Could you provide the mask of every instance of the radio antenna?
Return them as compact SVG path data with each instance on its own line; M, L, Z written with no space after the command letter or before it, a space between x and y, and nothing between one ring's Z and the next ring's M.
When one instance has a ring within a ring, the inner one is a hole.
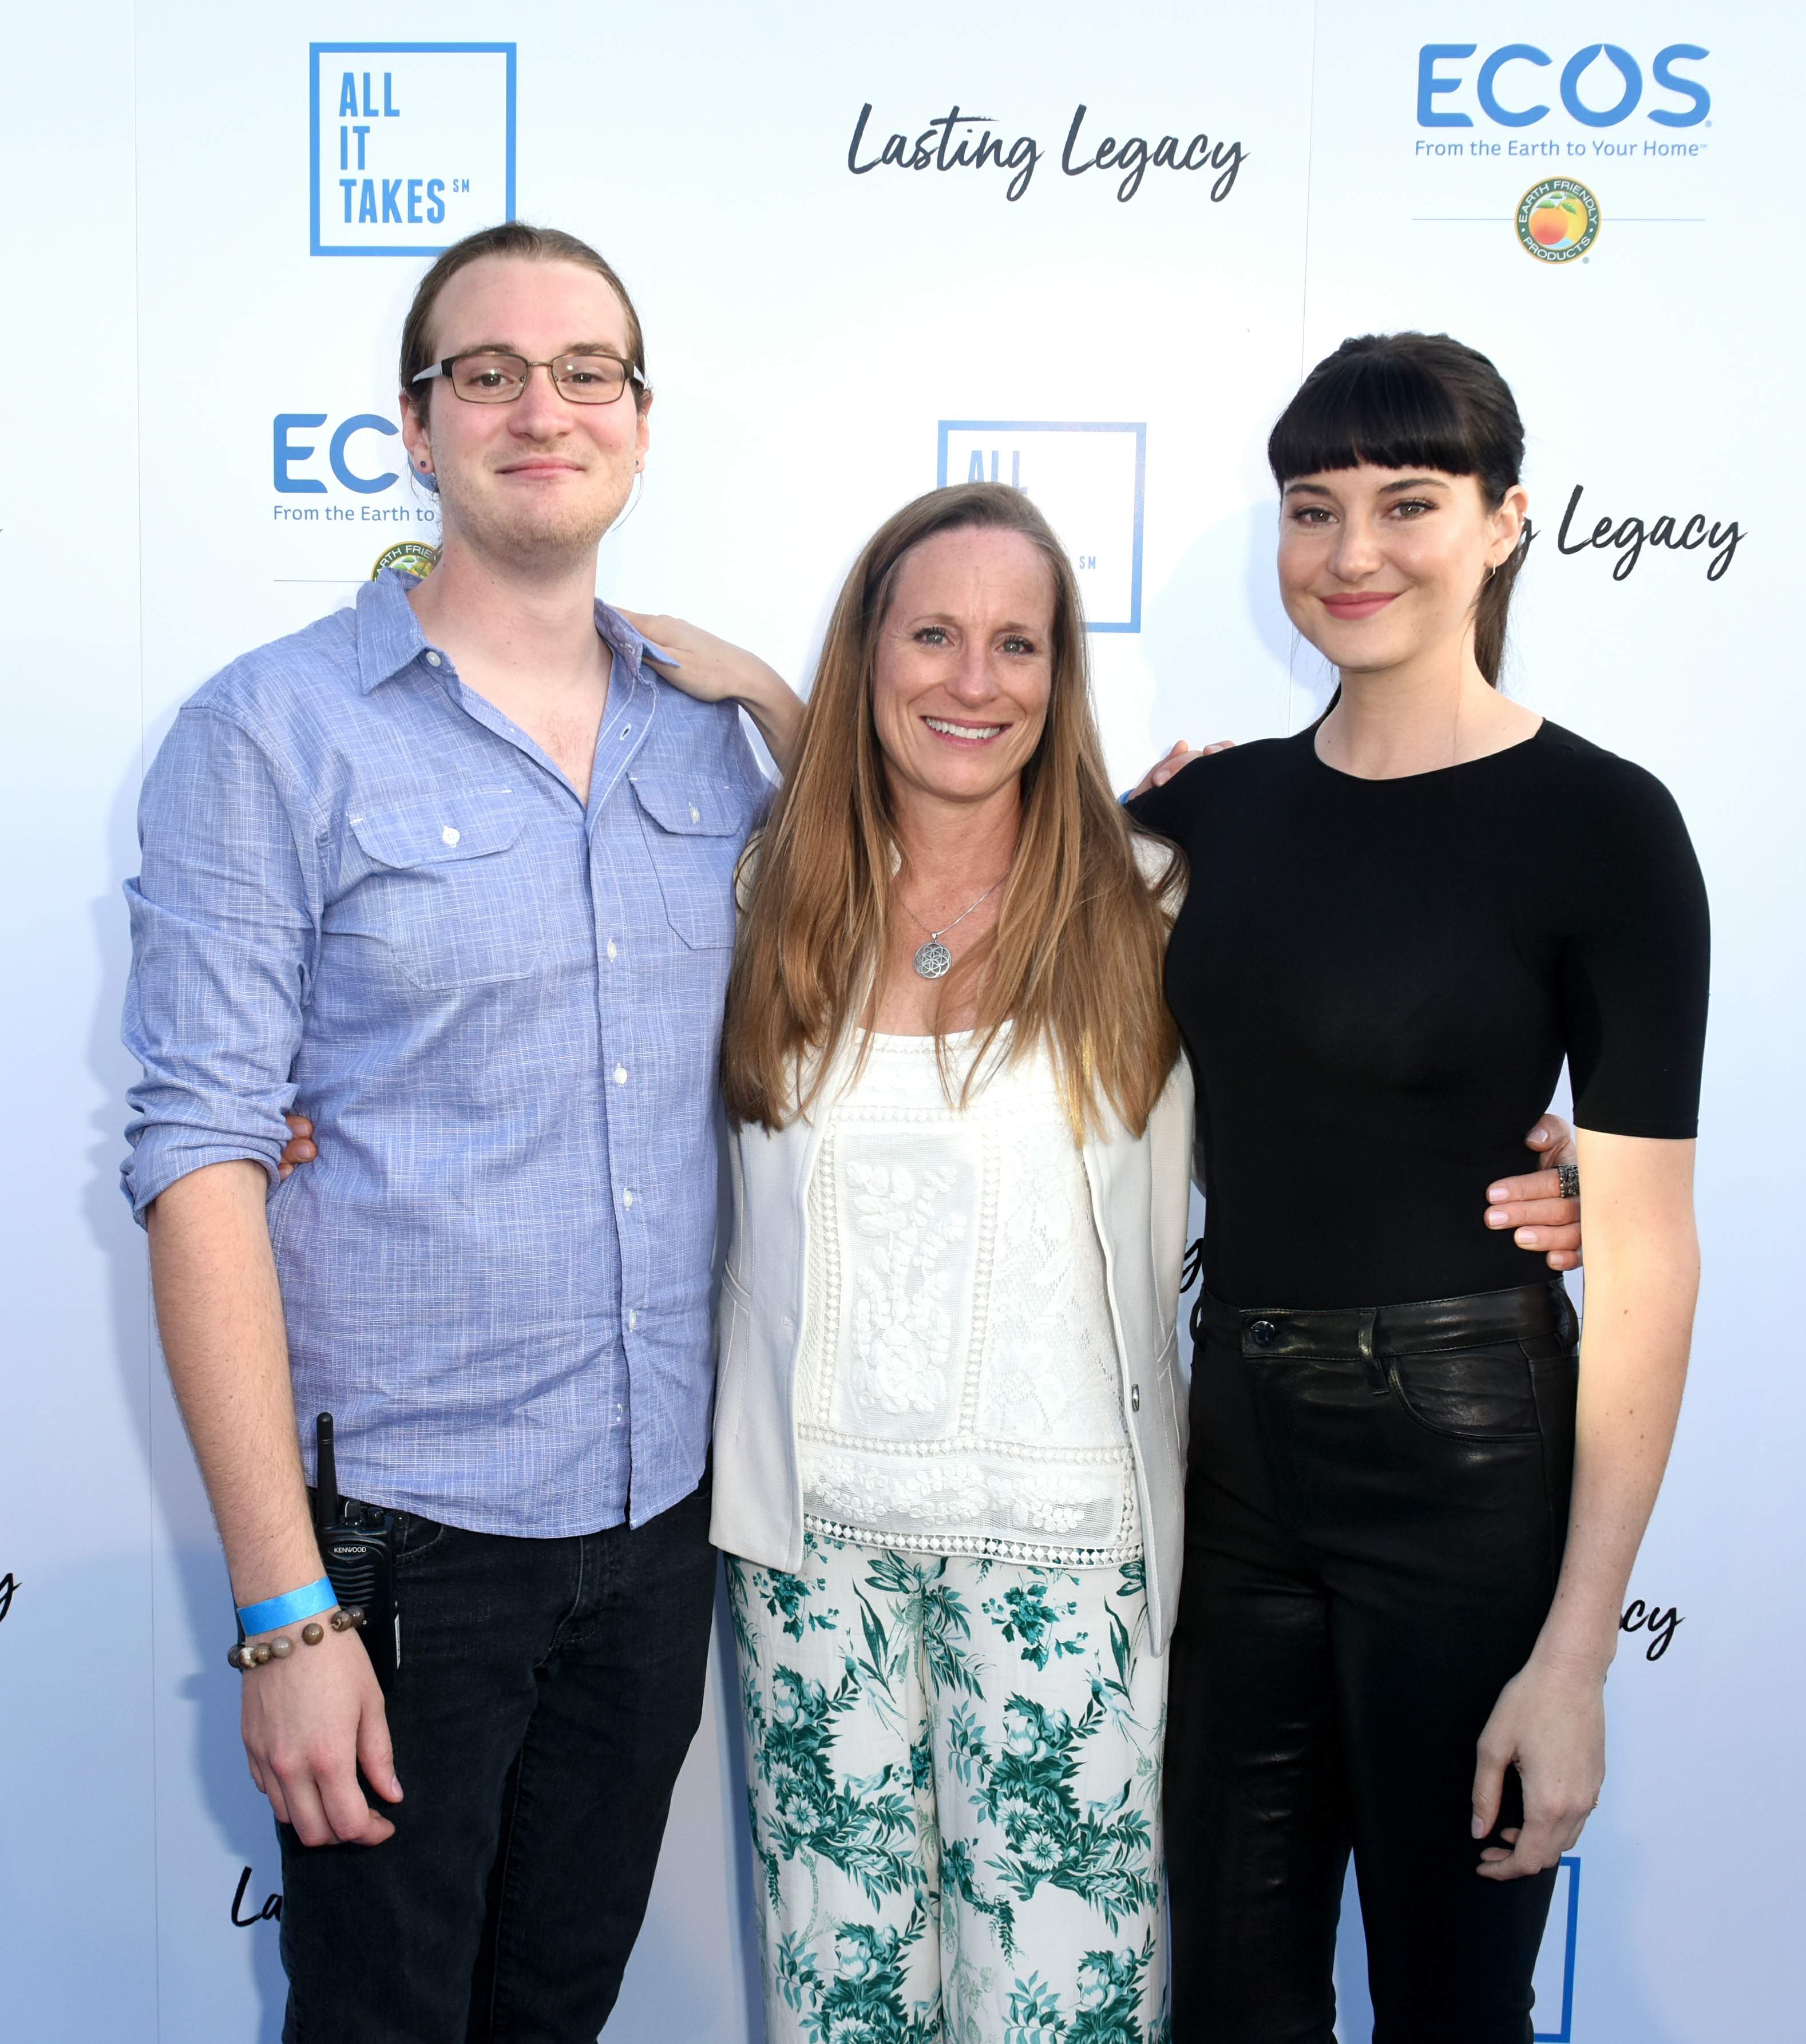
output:
M314 1518L317 1531L323 1533L334 1523L339 1513L333 1419L330 1412L321 1412L317 1418L317 1462Z

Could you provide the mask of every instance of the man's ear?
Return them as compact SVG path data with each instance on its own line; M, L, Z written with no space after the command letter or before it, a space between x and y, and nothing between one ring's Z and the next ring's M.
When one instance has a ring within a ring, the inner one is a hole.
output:
M432 463L429 430L424 412L412 394L404 391L398 395L402 436L412 468L417 473L432 474Z

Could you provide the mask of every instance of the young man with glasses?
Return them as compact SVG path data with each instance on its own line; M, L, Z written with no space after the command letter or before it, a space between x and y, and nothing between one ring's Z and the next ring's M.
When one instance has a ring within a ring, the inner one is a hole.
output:
M732 870L765 790L732 703L692 701L656 676L647 640L594 595L598 548L645 460L651 400L638 317L609 266L574 237L510 224L461 242L423 280L402 336L403 421L409 459L443 506L443 558L423 582L385 572L346 609L233 663L186 703L144 783L126 1038L143 1062L125 1185L146 1226L164 1353L221 1529L239 1612L244 1746L282 1833L289 2039L463 2044L466 2039L593 2040L611 2008L651 1884L673 1782L699 1719L716 1570L707 1539L716 1047L734 932ZM339 1492L394 1520L401 1654L386 1699L355 1630L334 1626L296 1424L334 1414ZM318 1161L278 1185L286 1110L300 1097L329 1137ZM775 682L749 709L782 764L801 708Z

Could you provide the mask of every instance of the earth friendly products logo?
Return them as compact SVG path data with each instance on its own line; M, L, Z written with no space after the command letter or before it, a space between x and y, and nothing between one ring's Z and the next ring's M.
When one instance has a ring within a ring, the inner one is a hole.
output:
M378 556L371 571L371 580L376 580L385 569L392 568L423 579L438 565L440 549L436 546L419 540L409 540L396 544L384 550Z
M1516 231L1524 250L1540 261L1560 264L1584 255L1597 238L1600 225L1600 207L1595 194L1584 184L1566 177L1541 180L1524 194L1516 213Z

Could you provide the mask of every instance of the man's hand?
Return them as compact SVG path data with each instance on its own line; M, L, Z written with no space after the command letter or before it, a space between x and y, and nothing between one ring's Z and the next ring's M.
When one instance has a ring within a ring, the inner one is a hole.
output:
M1517 1246L1527 1251L1543 1252L1548 1268L1562 1273L1581 1265L1581 1200L1562 1197L1556 1166L1575 1164L1577 1153L1573 1129L1559 1117L1545 1114L1525 1137L1526 1146L1547 1156L1549 1168L1534 1174L1498 1181L1488 1189L1485 1224L1495 1231L1511 1228Z
M1132 800L1154 788L1162 786L1195 760L1232 747L1235 741L1219 740L1198 749L1191 748L1182 738L1148 771L1131 791L1128 799Z
M244 1672L241 1729L252 1777L279 1821L291 1824L304 1844L380 1844L394 1835L394 1825L367 1804L358 1778L359 1769L378 1795L390 1803L402 1800L381 1691L362 1643L354 1632L336 1633L328 1628L324 1640L312 1646L298 1642L292 1654Z
M1472 1834L1476 1840L1487 1837L1497 1821L1507 1767L1516 1765L1522 1783L1525 1821L1499 1834L1505 1843L1485 1846L1476 1870L1485 1878L1503 1881L1547 1870L1576 1843L1597 1800L1605 1775L1605 1733L1602 1677L1596 1668L1545 1664L1533 1654L1531 1661L1503 1689L1479 1740L1473 1796Z
M279 1161L279 1177L285 1180L298 1166L315 1160L318 1153L313 1138L313 1125L309 1117L290 1112L284 1117L291 1133Z

